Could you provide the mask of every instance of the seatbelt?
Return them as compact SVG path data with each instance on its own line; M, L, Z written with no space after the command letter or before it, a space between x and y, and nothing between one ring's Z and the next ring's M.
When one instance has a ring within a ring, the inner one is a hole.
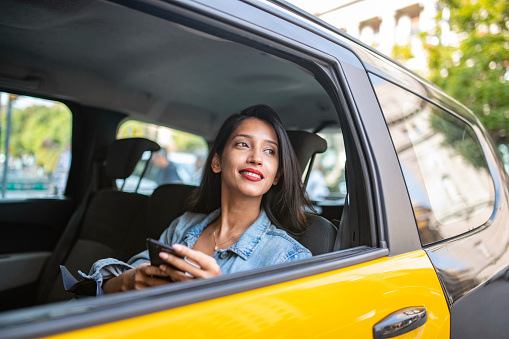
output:
M48 262L43 270L39 279L40 283L38 285L36 297L36 303L39 304L44 303L53 285L54 279L58 275L60 266L64 261L68 254L74 241L78 235L79 228L90 199L90 194L94 185L96 177L95 161L93 165L94 168L91 180L87 186L82 200L76 211L74 212L66 226L64 231L57 244L53 253Z
M141 174L135 190L134 192L137 193L140 186L141 182L145 175L147 171L154 152L150 151L150 155L145 164L145 165ZM126 181L126 179L125 178L121 190L123 191L124 186Z
M356 177L352 175L354 172L350 161L347 161L345 173L345 178L347 182L347 194L345 200L344 208L338 228L338 234L334 246L334 251L337 251L358 246L360 243L359 224L357 202L358 196L356 193L356 188L362 187L356 183Z
M337 226L338 230L334 245L333 251L337 251L345 249L349 247L350 231L348 226L349 208L349 197L348 193L346 194L344 206L340 221Z

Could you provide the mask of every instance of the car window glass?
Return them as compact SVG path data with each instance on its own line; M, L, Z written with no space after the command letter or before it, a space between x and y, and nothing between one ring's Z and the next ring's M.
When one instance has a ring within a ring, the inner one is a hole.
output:
M463 233L481 225L488 220L493 210L494 202L494 185L480 144L473 130L468 124L449 113L411 93L375 76L371 76L397 152L414 210L423 244L428 244Z
M146 138L158 143L161 147L161 151L155 152L150 159L150 152L145 152L136 167L132 175L125 180L117 179L117 186L124 191L131 192L136 191L143 194L151 194L155 188L163 184L172 183L180 183L197 186L199 185L201 178L202 166L205 161L208 154L208 146L205 140L201 137L196 135L165 127L133 120L128 120L121 124L118 130L117 139L136 137L141 137ZM143 173L146 166L145 174Z
M1 92L0 98L0 198L5 199L43 198L52 196L63 195L66 189L68 174L71 162L71 141L72 119L71 113L67 106L59 102Z
M327 150L321 154L316 154L307 183L306 190L309 197L314 204L316 208L321 209L320 206L339 205L344 205L344 200L347 193L345 175L345 169L346 153L342 134L340 130L332 130L318 133L318 135L327 141Z

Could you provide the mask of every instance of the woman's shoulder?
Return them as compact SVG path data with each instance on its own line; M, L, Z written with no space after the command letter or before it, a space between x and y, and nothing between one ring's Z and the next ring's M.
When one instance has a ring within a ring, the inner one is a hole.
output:
M161 240L169 243L180 242L188 231L199 225L203 225L208 223L216 217L217 217L218 212L217 210L208 214L204 213L190 212L186 212L171 222L171 223L161 237L164 240Z
M219 208L209 213L205 213L199 212L188 211L184 213L176 219L174 219L180 222L184 222L191 221L195 222L198 221L202 221L206 219L213 219L215 220L219 215L221 211L221 209Z
M284 230L280 228L279 228L273 224L271 224L268 229L267 232L268 235L283 239L293 244L297 244L300 245L300 243L298 242L292 237Z
M184 213L178 218L180 222L181 221L191 221L202 220L204 219L209 215L204 213L200 213L188 211Z
M171 223L170 228L189 228L201 223L202 222L209 216L209 214L193 212L188 211L183 214L177 218Z
M277 244L277 246L282 252L286 252L289 257L296 256L300 258L307 257L311 257L311 252L299 242L291 236L284 230L276 227L275 225L271 224L266 234L270 239L269 241L274 244Z

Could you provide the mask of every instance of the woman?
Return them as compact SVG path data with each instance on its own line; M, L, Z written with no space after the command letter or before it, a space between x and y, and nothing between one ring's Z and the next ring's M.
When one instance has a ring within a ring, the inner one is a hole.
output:
M160 257L170 265L150 266L147 250L131 258L127 264L114 259L103 259L94 264L89 277L96 280L106 294L164 284L170 281L183 281L199 278L208 278L309 257L312 253L287 234L301 234L305 229L308 221L304 211L311 206L303 191L297 161L287 135L278 116L268 105L256 105L230 117L221 126L207 159L201 185L193 198L191 211L174 220L161 236L160 241L171 245L184 259L165 253L160 253ZM171 269L170 264L179 269Z

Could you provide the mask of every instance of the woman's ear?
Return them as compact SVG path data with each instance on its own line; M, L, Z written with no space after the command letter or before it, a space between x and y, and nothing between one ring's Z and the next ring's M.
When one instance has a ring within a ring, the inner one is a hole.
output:
M218 154L216 153L215 153L211 162L211 167L214 173L216 173L216 174L221 172L220 158Z

